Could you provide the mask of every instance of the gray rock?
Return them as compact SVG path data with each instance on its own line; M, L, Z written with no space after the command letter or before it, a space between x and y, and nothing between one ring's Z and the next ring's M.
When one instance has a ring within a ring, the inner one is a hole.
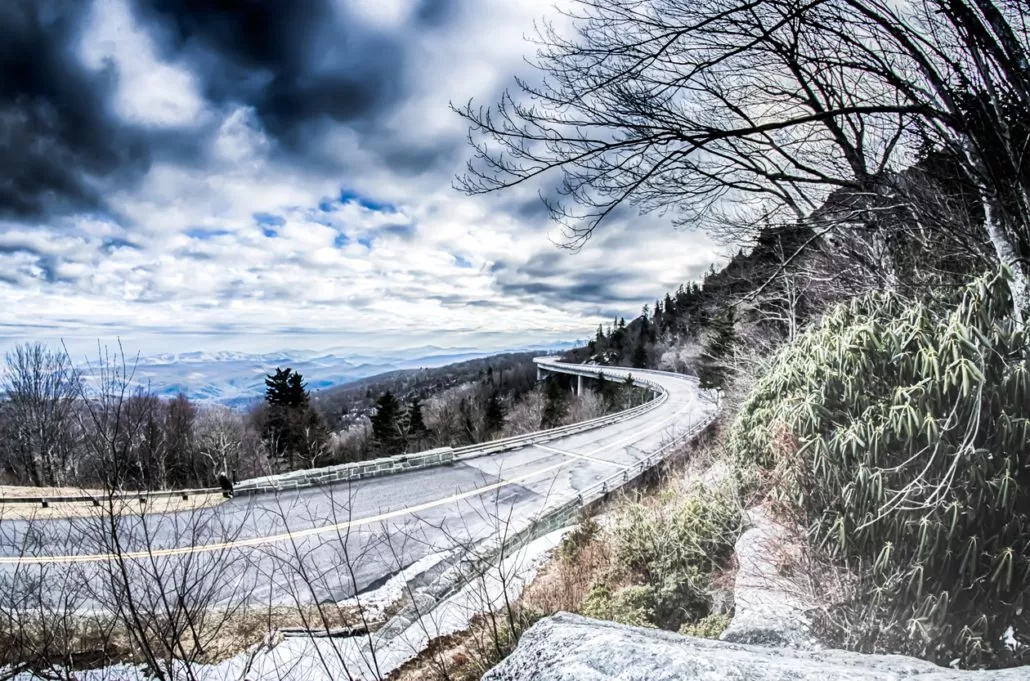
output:
M483 677L483 681L868 681L1026 681L1030 676L1030 668L981 672L949 670L924 661L902 656L866 655L834 650L812 651L754 646L682 636L668 632L644 629L593 620L566 613L559 613L538 622L526 632L513 653Z
M801 589L780 572L779 564L795 559L797 547L793 545L790 532L761 509L757 508L748 511L749 528L739 537L735 547L735 555L738 566L733 592L735 611L732 622L719 638L731 642L784 647L815 649L821 647L811 633L811 623L806 613L813 607Z

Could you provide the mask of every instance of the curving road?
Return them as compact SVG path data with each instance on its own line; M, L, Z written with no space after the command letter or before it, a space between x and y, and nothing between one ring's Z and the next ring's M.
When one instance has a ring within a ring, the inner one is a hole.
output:
M182 513L121 518L114 535L97 520L55 519L32 521L0 521L0 579L16 581L21 576L68 579L88 587L84 601L107 601L100 584L109 584L114 576L160 592L162 582L189 573L213 602L285 603L339 601L376 586L389 576L418 562L428 565L432 556L441 556L508 532L544 511L576 498L581 491L639 462L664 443L685 432L717 409L716 403L697 386L696 379L671 373L563 364L543 357L536 362L546 371L575 374L603 372L611 380L624 380L628 374L654 381L667 396L656 408L621 422L508 451L467 459L460 463L345 484L267 495L235 498L219 506Z

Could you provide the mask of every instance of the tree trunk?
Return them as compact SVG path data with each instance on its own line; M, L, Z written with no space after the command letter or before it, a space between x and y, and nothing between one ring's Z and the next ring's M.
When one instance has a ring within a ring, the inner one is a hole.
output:
M1000 222L990 201L984 201L985 219L985 226L990 240L998 256L999 262L1010 269L1012 278L1010 288L1012 294L1014 311L1017 319L1024 324L1030 314L1030 271L1030 264L1020 257L1016 246L1010 237L1009 233Z

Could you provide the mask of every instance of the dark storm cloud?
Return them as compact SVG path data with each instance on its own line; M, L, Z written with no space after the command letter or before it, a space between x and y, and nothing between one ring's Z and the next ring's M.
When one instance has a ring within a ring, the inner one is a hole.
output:
M416 10L415 15L417 21L421 24L428 27L438 26L453 21L458 11L458 4L457 0L421 0Z
M4 0L0 5L0 177L0 216L35 217L54 212L102 209L101 187L108 181L123 182L138 176L149 164L148 152L141 133L118 123L110 113L106 102L115 80L110 70L95 73L85 69L73 51L83 23L92 3L87 0Z
M138 18L150 27L168 56L184 57L203 81L205 95L214 102L242 103L253 106L267 131L291 146L300 147L311 141L309 125L326 119L347 124L359 131L374 125L379 114L403 98L405 36L366 30L339 14L331 0L251 0L247 2L227 2L223 0L134 0Z
M640 281L640 272L616 267L600 270L584 270L574 269L569 259L576 256L563 252L545 251L532 256L526 263L515 264L502 260L496 262L490 267L497 285L503 294L530 298L549 304L558 305L572 301L593 306L609 306L623 304L634 304L650 295L650 287L646 290L626 292L625 281Z
M379 228L378 233L396 237L406 241L412 240L417 233L417 229L415 225L407 224L391 224Z

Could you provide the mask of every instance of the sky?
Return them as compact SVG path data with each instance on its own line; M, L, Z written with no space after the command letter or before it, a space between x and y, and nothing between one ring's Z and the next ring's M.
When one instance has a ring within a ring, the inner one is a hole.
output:
M699 233L675 229L660 215L622 211L576 254L558 246L560 235L537 195L546 185L469 198L451 186L469 156L466 125L447 105L471 99L490 105L519 75L536 78L528 63L535 21L565 21L546 0L4 0L0 10L0 350L23 341L64 342L75 351L120 339L134 353L342 348L390 350L427 344L498 349L589 337L601 320L636 315L643 304L701 275L722 251Z

